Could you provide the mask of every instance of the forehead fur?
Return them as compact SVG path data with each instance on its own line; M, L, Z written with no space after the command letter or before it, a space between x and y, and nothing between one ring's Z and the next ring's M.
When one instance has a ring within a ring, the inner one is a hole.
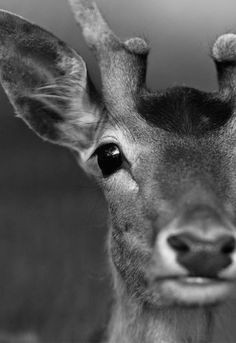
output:
M218 96L220 95L200 91L196 89L184 87L176 87L165 90L165 92L155 93L146 93L139 98L138 105L138 111L142 117L146 119L151 124L168 131L177 133L181 135L201 135L209 131L218 129L228 121L233 111L233 105L231 100L224 100Z

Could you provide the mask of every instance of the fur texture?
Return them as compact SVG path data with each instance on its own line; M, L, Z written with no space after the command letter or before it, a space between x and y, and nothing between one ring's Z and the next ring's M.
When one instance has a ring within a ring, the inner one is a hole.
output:
M4 11L0 12L0 75L3 86L18 115L42 138L73 149L79 156L79 163L87 172L93 174L103 189L110 211L110 227L108 239L108 251L113 278L115 299L112 316L107 333L107 343L203 343L210 342L213 306L219 304L232 292L236 277L236 258L235 245L225 243L229 237L231 243L236 241L235 224L236 220L235 147L235 36L231 35L217 41L212 53L217 67L220 88L219 92L211 94L185 87L176 87L163 92L150 92L145 85L148 45L138 37L122 43L110 29L100 13L95 3L84 0L71 0L76 19L82 29L86 41L95 53L101 71L102 97L98 93L88 77L86 66L82 58L53 35L22 18ZM221 263L214 265L215 280L199 267L193 278L190 267L180 263L179 254L189 257L189 250L194 260L202 254L211 258L216 254ZM112 170L114 155L104 153L98 162L98 155L108 143L114 147L121 164ZM104 176L102 163L111 163L112 174ZM192 241L197 238L199 251L192 251ZM178 238L174 247L169 240L174 235ZM181 233L188 237L187 243L179 238Z

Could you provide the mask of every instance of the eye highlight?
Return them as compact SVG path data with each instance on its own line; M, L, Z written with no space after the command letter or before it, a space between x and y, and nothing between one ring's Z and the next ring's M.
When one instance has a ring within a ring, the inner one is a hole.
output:
M97 155L97 162L100 169L104 177L108 177L114 173L118 170L122 168L124 157L121 151L117 145L113 143L108 143L102 145L96 150L95 155Z

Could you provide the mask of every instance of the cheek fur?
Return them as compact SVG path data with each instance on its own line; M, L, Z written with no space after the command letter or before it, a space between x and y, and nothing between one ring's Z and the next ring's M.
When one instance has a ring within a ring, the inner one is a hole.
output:
M110 242L111 250L112 260L115 267L116 271L125 284L125 286L129 294L132 294L139 297L143 294L147 286L147 282L145 278L144 266L147 265L150 258L146 253L146 255L140 250L135 248L130 245L128 240L126 234L119 232L115 229L113 229L111 237L111 244Z

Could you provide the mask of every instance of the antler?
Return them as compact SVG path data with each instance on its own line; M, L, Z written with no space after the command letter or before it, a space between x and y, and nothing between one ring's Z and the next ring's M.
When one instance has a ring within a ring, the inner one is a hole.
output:
M128 109L133 105L136 95L145 85L146 73L147 57L149 50L147 43L142 38L133 38L123 42L113 33L104 19L95 3L88 0L69 0L77 22L81 26L84 37L88 45L94 52L99 64L101 75L103 89L103 93L106 103L111 107L113 111L120 111L122 107Z
M219 37L216 41L212 49L212 55L216 65L218 75L219 87L220 92L224 98L231 98L236 95L236 35L229 33L230 34L225 34Z

